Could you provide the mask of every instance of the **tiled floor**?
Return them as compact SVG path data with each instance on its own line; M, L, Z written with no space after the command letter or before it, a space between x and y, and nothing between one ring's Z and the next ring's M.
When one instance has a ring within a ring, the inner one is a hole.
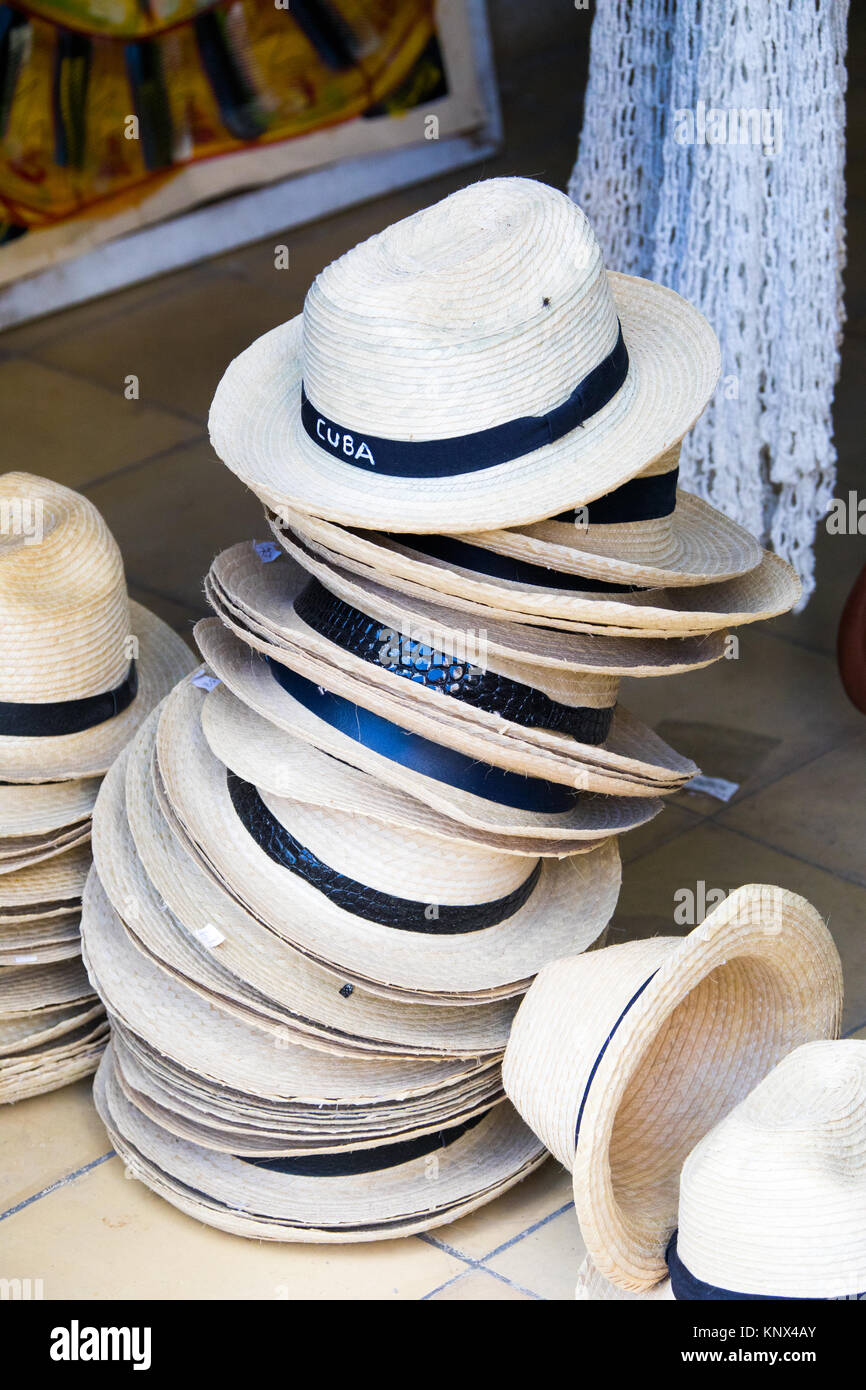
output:
M319 267L363 236L466 181L462 173L291 233L292 271L275 272L270 242L17 330L0 337L0 417L6 465L48 474L84 490L103 511L124 550L132 592L184 633L205 610L200 577L219 548L263 531L258 504L211 454L204 429L208 401L226 361L256 335L299 310L309 280ZM866 556L863 538L822 536L818 544L818 592L804 613L741 632L740 657L691 676L631 683L623 699L710 774L741 786L729 804L685 792L653 823L623 840L624 887L613 929L615 941L635 934L674 933L674 892L729 887L748 881L774 881L806 894L829 921L846 969L846 1031L866 1037L866 802L866 721L846 700L837 675L833 643L842 603ZM128 1178L108 1147L84 1082L0 1114L0 1276L42 1277L45 1296L276 1299L323 1296L333 1298L553 1299L570 1297L582 1251L566 1173L552 1160L525 1183L479 1213L421 1238L341 1248L257 1244L201 1227ZM519 77L503 79L509 132L506 151L476 173L526 172L563 186L572 161L583 51L560 42L555 51L527 57ZM866 285L856 257L848 276L850 326L838 396L839 494L860 484L863 391L866 378ZM857 247L866 206L855 190L849 200L851 245ZM140 400L124 400L123 379L132 372L140 378Z

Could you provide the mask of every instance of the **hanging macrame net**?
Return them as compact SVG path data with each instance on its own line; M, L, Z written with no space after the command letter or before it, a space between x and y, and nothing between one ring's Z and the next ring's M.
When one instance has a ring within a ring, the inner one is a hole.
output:
M710 406L682 447L682 483L739 521L796 566L807 597L814 586L813 543L817 521L827 510L836 478L831 413L842 323L841 274L844 262L844 109L847 0L596 0L581 141L568 192L591 216L610 267L663 282L699 306L716 329L722 344L722 380Z

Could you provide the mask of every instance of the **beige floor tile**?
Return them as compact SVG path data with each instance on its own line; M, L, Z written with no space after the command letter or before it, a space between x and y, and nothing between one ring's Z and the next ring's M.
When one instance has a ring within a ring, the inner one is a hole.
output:
M762 845L737 832L712 822L700 825L632 865L623 882L623 889L613 923L613 941L658 934L677 935L690 930L689 924L678 925L673 918L680 901L696 906L696 920L701 920L701 882L704 895L712 889L730 890L745 883L774 883L805 896L824 917L840 951L845 978L845 1028L866 1020L866 933L862 930L866 914L866 889L769 846ZM692 898L675 900L674 893L687 889Z
M225 1234L185 1216L135 1180L126 1179L121 1161L115 1158L25 1208L2 1224L0 1276L42 1278L46 1298L112 1299L117 1298L270 1300L415 1299L445 1283L464 1268L462 1262L418 1238L337 1247L259 1242Z
M482 1258L572 1201L571 1178L557 1161L550 1159L536 1172L498 1199L459 1221L431 1232L432 1238L450 1248L477 1260Z
M499 1278L487 1271L478 1269L470 1271L431 1295L430 1301L448 1300L453 1301L477 1301L530 1300L530 1295Z
M572 1300L578 1272L586 1251L574 1212L568 1211L548 1222L531 1234L516 1242L489 1261L490 1268L503 1275L520 1288L552 1300Z
M78 376L23 359L0 360L0 434L6 442L4 465L46 476L77 489L116 470L145 459L199 433L198 425L148 405L145 400L125 400L123 374L136 369L116 363L111 386L96 384ZM127 480L126 486L134 495L136 487Z
M668 800L660 813L646 824L624 834L619 837L619 846L622 863L626 864L645 854L649 853L695 826L695 816Z
M862 794L866 779L866 738L865 734L844 744L785 777L764 790L725 811L718 817L719 823L742 831L788 852L816 862L838 874L866 886L866 803Z
M85 1078L54 1092L0 1107L0 1214L109 1151L112 1147L92 1104L92 1079ZM0 1247L4 1239L0 1232Z
M202 590L203 577L216 553L242 539L269 536L261 505L253 494L221 464L206 441L168 453L131 475L122 475L90 488L87 495L102 512L122 549L130 583L157 590L199 617L209 612Z
M54 339L33 350L39 360L52 366L68 368L111 389L118 380L131 372L139 376L141 401L197 417L204 423L214 391L229 361L261 335L298 311L295 301L285 307L282 279L291 272L275 272L270 292L233 275L178 278L170 299L158 295L132 308L105 328L99 321L74 334ZM301 305L307 285L299 290Z
M675 748L694 759L706 775L740 783L739 799L749 794L862 729L862 716L848 703L839 681L834 659L761 632L747 628L740 631L739 659L721 661L703 671L651 680L624 680L620 696L625 704L658 731ZM677 798L689 811L714 815L724 803L685 791Z

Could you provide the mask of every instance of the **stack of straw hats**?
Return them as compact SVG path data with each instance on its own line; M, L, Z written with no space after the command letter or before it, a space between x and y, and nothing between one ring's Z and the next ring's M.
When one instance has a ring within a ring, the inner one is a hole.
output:
M692 1190L687 1178L715 1148L717 1134L732 1135L733 1193L739 1169L761 1166L759 1144L753 1164L747 1166L738 1117L758 1115L764 1097L785 1077L786 1105L796 1093L800 1064L789 1057L818 1059L819 1071L840 1054L835 1044L843 1000L839 956L821 917L805 900L776 886L752 885L734 891L687 936L634 941L552 963L538 975L517 1013L503 1068L506 1092L529 1125L573 1175L575 1206L589 1258L578 1284L579 1298L670 1297L666 1279L679 1210L680 1250L696 1277L714 1263L714 1242L696 1222L685 1195ZM796 1131L809 1113L818 1126L817 1080L802 1088L797 1117L775 1139L779 1169L769 1163L754 1191L753 1212L767 1196L767 1183L782 1182L783 1165L808 1167L811 1140L798 1141ZM777 1263L755 1235L742 1244L743 1216L730 1237L755 1281L777 1286L771 1297L787 1296ZM843 1111L861 1130L866 1120L866 1092L854 1103L847 1087L840 1108L828 1100L824 1113L841 1144L848 1138ZM706 1188L707 1222L718 1230L729 1221L734 1195L725 1203ZM858 1219L861 1243L866 1241L861 1193ZM759 1085L782 1058L773 1080ZM809 1205L807 1184L797 1198Z
M128 600L119 550L100 515L83 496L43 478L10 472L0 478L0 928L0 1101L8 1102L50 1090L95 1070L108 1033L104 1013L81 963L79 928L82 894L90 862L91 816L102 776L146 716L193 663L187 646L156 615Z
M697 770L616 701L619 678L689 672L721 658L724 627L787 608L798 596L794 574L726 519L675 491L675 448L711 395L720 363L715 335L693 308L661 287L606 273L588 221L566 197L529 180L481 183L371 239L328 267L309 290L303 316L260 339L229 367L212 404L211 435L219 455L265 502L274 539L239 544L213 560L205 590L216 615L195 628L206 667L172 692L104 783L94 817L95 868L84 901L85 960L114 1024L114 1042L97 1077L96 1099L116 1146L143 1181L203 1221L270 1239L361 1240L433 1226L487 1201L537 1166L545 1147L504 1098L499 1065L517 1005L535 975L554 959L600 950L621 884L616 835L646 822ZM603 497L583 528L557 520L553 542L530 533L535 523Z

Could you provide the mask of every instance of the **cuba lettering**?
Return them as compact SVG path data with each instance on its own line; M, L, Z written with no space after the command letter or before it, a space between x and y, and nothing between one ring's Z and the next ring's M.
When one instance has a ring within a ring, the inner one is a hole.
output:
M372 453L366 442L362 440L356 448L353 435L331 428L323 418L319 417L316 424L316 432L319 439L330 447L331 451L338 454L342 452L347 457L353 458L357 462L368 462L371 467L375 467L375 461Z

